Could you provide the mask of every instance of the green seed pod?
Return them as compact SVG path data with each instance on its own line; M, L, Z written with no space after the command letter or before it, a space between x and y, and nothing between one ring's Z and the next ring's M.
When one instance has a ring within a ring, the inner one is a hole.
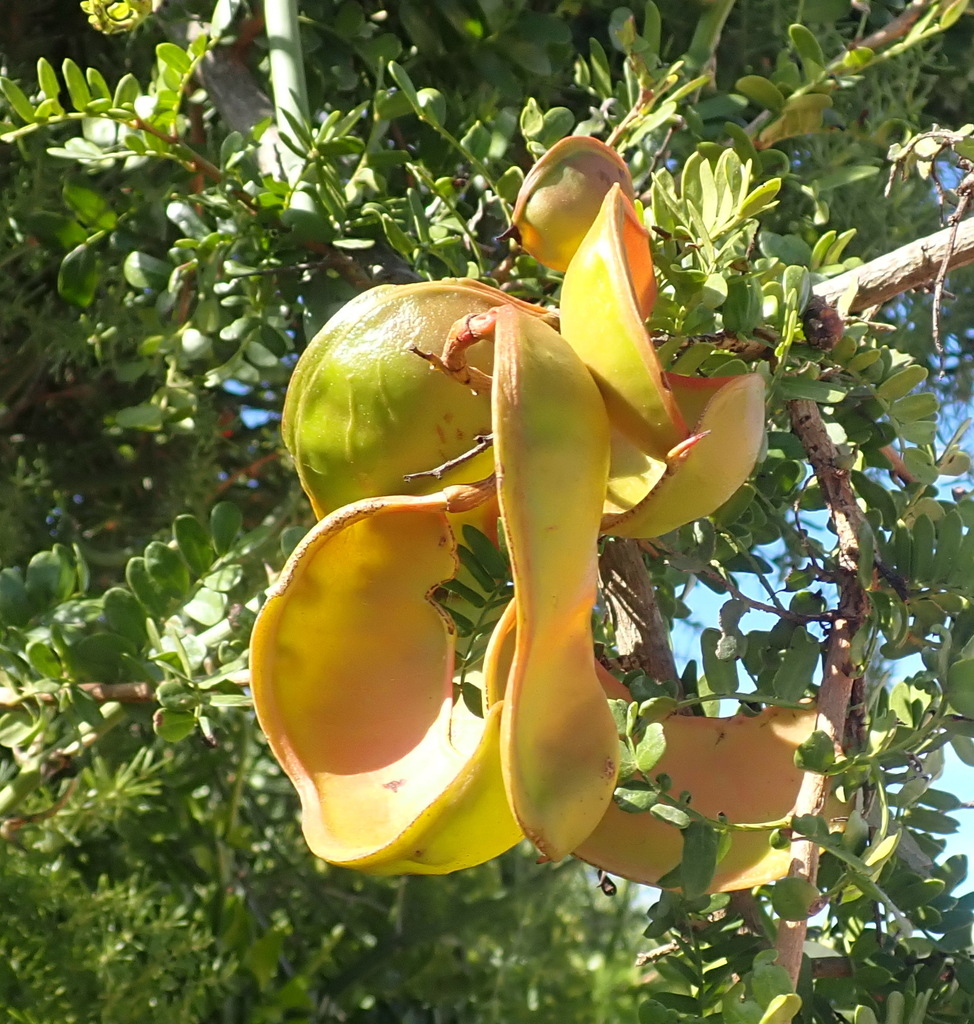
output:
M438 354L452 325L460 318L510 303L544 313L473 280L449 279L402 286L382 286L369 290L345 305L317 334L299 360L288 389L282 427L284 441L294 461L302 485L319 518L341 506L363 498L386 495L431 493L446 484L483 478L491 472L491 455L483 454L440 477L424 476L407 480L407 475L432 470L474 448L477 436L491 431L490 395L475 393L434 369L411 349ZM491 346L477 346L469 362L489 374L492 360Z
M564 271L598 214L604 198L613 184L618 183L627 197L634 200L634 188L628 168L617 152L594 138L581 136L570 136L556 143L531 169L519 191L512 219L512 234L530 255L553 270Z

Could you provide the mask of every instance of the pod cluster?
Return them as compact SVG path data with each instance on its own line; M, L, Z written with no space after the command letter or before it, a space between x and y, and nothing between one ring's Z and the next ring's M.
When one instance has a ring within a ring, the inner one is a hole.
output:
M514 235L537 260L565 273L558 315L478 282L458 279L372 289L343 307L310 344L295 370L285 406L284 438L319 521L291 556L258 618L252 642L253 691L259 719L275 754L301 796L303 831L313 852L327 861L373 873L443 873L482 863L527 837L547 860L573 854L621 876L656 884L681 861L681 817L626 812L614 801L621 738L607 699L630 701L629 692L595 662L591 629L600 534L652 538L717 510L752 473L764 435L764 384L756 373L709 379L665 372L645 327L657 292L650 250L628 170L616 152L591 138L571 137L554 146L527 176L514 211ZM812 711L771 709L757 716L721 719L673 715L661 722L660 760L646 771L665 774L694 816L740 823L777 820L789 814L801 781L792 753L812 730ZM455 623L437 596L461 572L457 536L466 523L507 545L514 595L495 624L483 659L478 702L459 697ZM771 847L766 831L732 832L709 888L713 891L751 886L786 874L789 854Z

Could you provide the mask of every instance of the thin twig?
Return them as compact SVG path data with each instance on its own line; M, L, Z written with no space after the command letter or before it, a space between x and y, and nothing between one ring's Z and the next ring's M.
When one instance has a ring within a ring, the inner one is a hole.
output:
M451 470L467 462L486 451L493 445L493 433L474 436L475 444L472 448L458 456L445 462L433 469L404 475L403 480L408 481L429 476L438 480Z
M974 186L974 172L967 163L967 172L956 188L958 200L956 208L948 219L950 234L941 264L934 281L933 300L933 341L940 360L940 375L944 373L944 350L941 338L942 303L945 283L960 224L966 214L971 203Z

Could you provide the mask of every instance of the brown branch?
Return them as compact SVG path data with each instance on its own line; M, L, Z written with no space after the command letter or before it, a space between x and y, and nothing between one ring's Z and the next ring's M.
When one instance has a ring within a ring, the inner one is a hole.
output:
M831 304L835 304L856 281L856 291L848 308L851 313L880 305L912 289L929 284L935 280L942 266L946 265L948 271L974 262L974 218L916 240L856 268L816 285L813 294Z
M853 687L861 672L851 655L853 641L866 620L868 609L867 597L858 577L859 553L858 534L865 521L850 484L848 471L838 467L838 452L828 434L817 405L808 400L796 400L789 403L793 431L801 440L820 485L837 535L838 561L836 580L839 591L838 609L830 632L823 679L818 698L816 729L829 735L838 756L842 753ZM808 921L780 921L777 939L778 960L797 984ZM794 811L795 815L814 815L822 812L828 793L828 778L823 775L807 771L804 776ZM797 836L793 842L790 874L816 883L819 852L816 844Z
M923 12L931 6L932 0L915 0L899 15L882 28L854 42L853 47L858 48L862 47L877 51L906 36Z
M655 680L674 681L678 679L675 661L669 643L669 632L660 612L638 542L626 539L606 540L599 562L600 579L615 627L618 658L612 659L621 671L641 670Z

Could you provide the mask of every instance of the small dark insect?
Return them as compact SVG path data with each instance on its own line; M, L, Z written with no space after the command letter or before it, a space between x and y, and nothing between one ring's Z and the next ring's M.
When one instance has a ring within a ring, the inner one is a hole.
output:
M813 297L802 314L802 322L806 341L811 346L822 351L830 351L841 339L844 333L844 321L838 314L834 307L821 298Z
M598 875L598 886L605 896L611 897L617 895L617 887L609 875L603 870L599 868Z

